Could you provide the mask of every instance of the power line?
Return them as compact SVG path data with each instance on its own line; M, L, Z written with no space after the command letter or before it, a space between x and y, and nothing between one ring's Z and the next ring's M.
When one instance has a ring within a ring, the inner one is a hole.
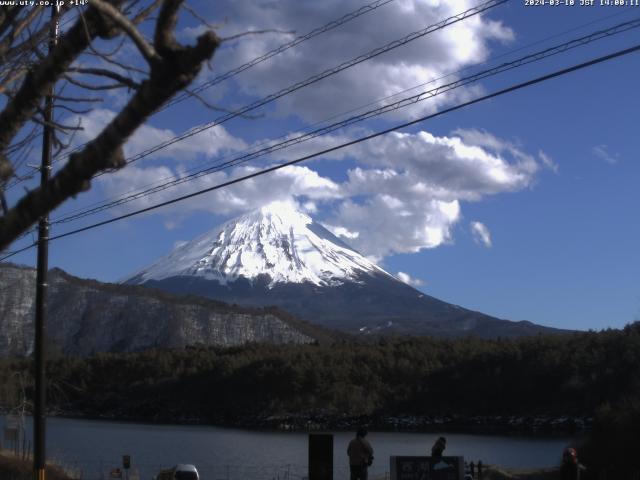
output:
M413 32L400 39L395 40L332 68L324 71L267 96L237 110L218 117L211 122L195 127L167 141L160 143L126 159L127 164L133 163L154 153L209 129L245 114L294 92L361 63L375 57L416 40L436 31L441 30L446 27L505 3L510 0L488 0L465 11ZM107 172L96 173L93 178L99 177ZM86 145L79 146L74 151ZM12 187L21 182L15 182Z
M255 58L244 64L203 83L190 92L184 92L177 96L160 109L163 110L192 96L192 94L200 92L231 78L248 69L306 41L331 30L391 2L392 0L378 0L362 7L324 25L315 29L308 33L278 47L269 51L261 56Z
M460 109L478 103L558 77L601 63L636 52L640 50L640 43L635 46L606 55L529 80L497 91L420 118L335 146L306 156L252 173L232 180L163 202L117 217L50 237L50 241L67 237L144 213L175 203L235 184L323 155L393 132ZM9 256L4 256L0 261L5 260Z
M522 57L517 59L440 86L360 114L269 146L195 172L183 177L122 197L110 202L72 214L56 220L52 223L57 224L70 222L159 192L171 187L194 180L206 175L242 164L254 159L289 147L365 120L380 115L406 107L478 81L549 57L640 26L640 18L638 18L566 42Z
M189 130L181 135L143 151L131 158L127 159L127 163L132 163L157 151L232 119L300 89L370 59L406 44L410 42L470 17L505 3L510 0L487 0L487 1L458 14L449 17L434 24L428 26L421 30L413 32L402 38L391 42L385 45L321 73L313 76L246 106L241 109L218 118L211 122ZM100 176L106 172L95 174L94 178ZM17 181L11 187L21 183Z
M408 92L436 82L445 78L470 70L475 67L469 66L440 76L427 82L408 88L360 106L331 116L320 121L313 123L307 127L302 129L302 131L309 130L313 127L343 116L350 114L381 102ZM579 30L593 24L599 23L624 14L631 10L628 8L594 20L587 22L534 42L528 44L510 51L491 58L486 63L497 60L504 57L562 36L574 31ZM175 178L174 177L165 177L153 183L143 185L143 188L150 187L154 185ZM90 207L102 204L106 202L118 200L118 197L111 197L111 200L107 199L89 204L87 207ZM257 147L271 143L268 140L255 145ZM196 171L197 166L184 172L188 173ZM82 207L69 212L72 213L83 211ZM274 140L284 139L288 135L282 135ZM136 190L131 190L126 194L134 194ZM74 151L80 148L86 144L75 148ZM368 8L366 6L361 8Z
M453 24L505 3L510 0L487 0L486 2L417 31L411 33L400 39L393 41L330 69L324 71L260 99L240 109L221 116L210 122L193 128L178 136L149 148L127 159L127 164L135 162L156 152L230 120L236 118L294 92L363 62L399 47ZM106 172L95 174L94 178L100 176Z
M427 82L411 87L349 110L331 116L320 121L316 122L300 130L310 132L313 127L323 124L331 120L345 116L363 109L425 86L436 82L445 78L471 70L476 67L469 66L440 76ZM513 54L567 34L593 24L602 22L621 15L631 9L626 9L585 23L515 49L491 58L485 63L489 63ZM79 212L87 211L88 207L95 207L118 202L123 196L114 196L87 205L84 207L69 211L68 216L58 220L62 221ZM152 189L147 187L161 186L166 183L160 183L168 181L170 183L176 181L174 176L168 176L140 187L148 189L143 191L130 190L124 194L126 197L142 194ZM199 171L200 166L186 170L190 177L193 172L208 172L213 166ZM269 144L272 140L261 141L254 148ZM289 135L285 134L275 139L276 140L286 139ZM230 157L230 155L222 157L221 161ZM244 153L251 149L245 149Z
M363 15L394 1L395 0L377 0L358 9L348 13L339 18L313 30L305 35L299 36L287 43L281 45L251 60L208 81L203 83L189 92L183 92L163 106L157 111L161 111L188 98L206 89L229 79L248 69L321 34L325 33ZM58 161L66 158L74 152L80 150L90 142L87 142L76 147L62 157L55 158L54 163Z

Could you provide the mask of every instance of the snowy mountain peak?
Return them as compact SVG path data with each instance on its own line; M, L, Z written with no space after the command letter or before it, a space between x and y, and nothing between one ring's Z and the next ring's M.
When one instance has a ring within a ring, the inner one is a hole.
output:
M271 287L278 283L301 283L308 282L319 286L338 285L347 280L356 280L359 275L370 273L387 273L351 248L306 214L298 211L290 203L274 202L259 209L227 222L187 243L180 246L157 262L126 280L132 283L142 283L152 280L160 280L177 276L194 276L209 280L216 280L224 284L242 277L252 279L262 275L269 275Z

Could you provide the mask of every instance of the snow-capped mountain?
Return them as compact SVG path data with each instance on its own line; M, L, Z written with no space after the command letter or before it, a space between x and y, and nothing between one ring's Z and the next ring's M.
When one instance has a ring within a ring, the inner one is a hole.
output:
M274 203L232 220L182 245L150 266L126 279L125 283L140 284L177 293L198 295L244 306L278 306L304 320L331 328L361 333L378 332L455 336L473 334L483 337L519 336L554 330L527 322L513 322L501 320L447 303L425 294L396 279L343 242L309 216L294 209L289 203Z
M355 281L359 275L371 273L387 273L350 247L309 216L296 210L289 203L275 202L260 209L230 221L180 246L168 255L124 282L143 283L152 280L158 281L177 276L188 276L217 281L223 285L241 278L254 279L263 274L270 277L269 287L279 283L307 283L319 286L337 286L346 281Z

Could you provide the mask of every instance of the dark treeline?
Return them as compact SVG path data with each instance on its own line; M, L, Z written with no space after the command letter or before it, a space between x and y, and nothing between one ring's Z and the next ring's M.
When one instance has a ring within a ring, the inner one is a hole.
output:
M620 330L583 333L570 336L540 336L515 340L481 340L477 339L439 340L428 338L382 338L366 344L345 342L322 345L279 346L256 344L233 348L190 348L183 350L152 350L131 354L99 354L90 358L55 358L48 365L50 403L58 410L91 415L112 415L143 420L180 420L192 418L213 423L269 415L384 415L405 414L430 415L593 415L596 410L637 395L640 391L640 322ZM0 361L0 403L8 408L20 402L22 380L30 392L30 359L5 359Z
M311 419L357 417L366 419L397 415L526 416L551 415L595 416L593 428L579 454L591 472L609 471L607 478L627 479L640 472L640 321L619 330L583 333L567 336L541 336L511 340L404 338L379 338L363 343L344 340L332 343L281 346L254 344L232 348L190 348L182 350L152 350L131 354L101 354L88 358L55 357L48 363L49 399L53 412L99 417L174 422L193 421L251 426L259 424L259 419L296 417ZM1 359L0 364L0 406L12 410L32 396L31 359Z

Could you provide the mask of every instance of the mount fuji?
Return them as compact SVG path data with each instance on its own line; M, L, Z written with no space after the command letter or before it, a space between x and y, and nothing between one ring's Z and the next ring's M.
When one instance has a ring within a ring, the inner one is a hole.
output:
M296 210L288 203L276 202L232 220L180 246L148 267L124 280L128 284L139 284L176 293L199 295L244 306L278 306L306 321L327 327L357 333L387 333L431 335L448 337L474 335L485 338L519 336L560 331L528 322L513 322L499 319L447 303L425 294L400 281L350 247L309 216Z

